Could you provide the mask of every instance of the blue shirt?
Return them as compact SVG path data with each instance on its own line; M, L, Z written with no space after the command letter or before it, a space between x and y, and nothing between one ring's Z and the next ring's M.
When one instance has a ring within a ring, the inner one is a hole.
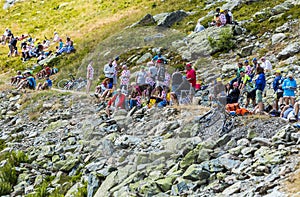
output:
M279 85L281 85L283 83L284 79L282 76L279 76L275 77L275 78L273 82L273 88L276 93L279 88L280 90Z
M290 79L288 78L284 80L282 85L282 89L284 90L283 96L295 96L295 91L297 87L296 80L294 78Z
M48 79L46 79L46 81L48 85L48 87L52 87L52 80Z
M263 91L266 85L265 73L264 75L264 73L260 73L256 81L255 88L256 90L260 90Z

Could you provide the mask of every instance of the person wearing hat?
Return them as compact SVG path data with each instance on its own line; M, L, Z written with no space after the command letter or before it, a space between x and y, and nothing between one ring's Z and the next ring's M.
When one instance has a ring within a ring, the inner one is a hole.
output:
M232 80L230 82L231 89L233 89L233 83L240 80L240 73L242 70L245 71L244 67L243 69L243 64L244 63L240 62L238 63L238 67L236 71L236 78L235 78Z
M287 77L283 82L282 86L283 92L283 98L285 102L286 106L287 105L291 104L293 106L295 103L295 92L297 88L297 84L295 79L293 78L293 74L291 73L289 73Z
M220 19L220 27L227 25L226 24L226 18L224 10L221 9L220 12L219 21Z
M275 73L275 78L273 82L274 95L275 97L274 104L273 108L278 111L279 110L278 103L278 101L281 105L282 103L283 93L282 84L284 80L284 78L281 74L281 71L280 70L276 70Z
M111 116L111 112L117 111L119 109L126 109L125 103L126 97L123 93L122 95L121 89L117 89L116 92L116 94L111 98L107 104L106 111L107 116L110 118Z
M257 60L258 59L254 57L252 60L253 65L251 73L249 76L252 78L255 76L257 67L259 67L260 66Z

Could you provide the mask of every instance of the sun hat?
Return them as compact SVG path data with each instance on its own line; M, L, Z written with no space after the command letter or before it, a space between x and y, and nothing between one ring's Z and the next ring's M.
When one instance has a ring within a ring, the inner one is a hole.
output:
M257 58L253 58L252 61L257 61Z
M276 73L281 73L281 71L277 69L275 72Z
M249 63L249 61L247 59L243 62L245 63Z
M191 65L192 64L188 63L187 62L186 67L191 67Z
M216 80L217 82L221 82L222 80L219 76Z

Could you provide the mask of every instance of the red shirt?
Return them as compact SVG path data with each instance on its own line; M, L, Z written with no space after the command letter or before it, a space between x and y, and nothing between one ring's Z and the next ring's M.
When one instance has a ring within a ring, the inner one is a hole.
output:
M196 85L196 73L194 69L189 69L191 70L187 70L186 73L186 78L190 80L187 80L191 83L192 87L195 87Z

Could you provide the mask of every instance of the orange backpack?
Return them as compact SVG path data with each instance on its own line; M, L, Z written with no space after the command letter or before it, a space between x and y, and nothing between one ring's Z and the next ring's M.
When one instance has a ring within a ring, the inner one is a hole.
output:
M245 108L241 108L236 110L236 115L241 115L242 116L250 114L250 112Z
M235 110L240 109L239 104L240 103L231 103L233 104L228 104L226 105L226 109L228 112L233 111L237 111Z

